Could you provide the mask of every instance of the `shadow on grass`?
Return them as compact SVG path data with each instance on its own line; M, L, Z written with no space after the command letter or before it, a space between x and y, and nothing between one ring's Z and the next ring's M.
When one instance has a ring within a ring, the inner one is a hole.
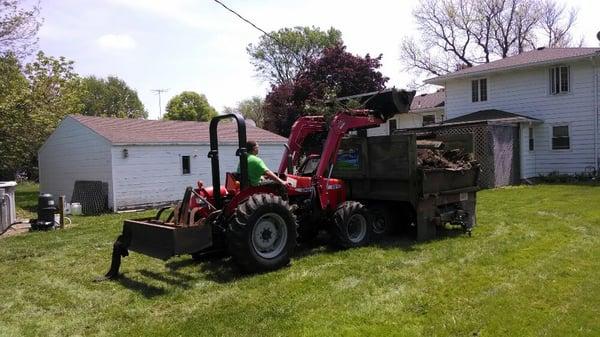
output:
M222 284L228 283L257 275L251 273L247 273L240 269L233 261L231 257L222 252L214 252L192 258L169 261L165 264L169 271L165 273L160 273L141 269L140 274L145 277L174 286L186 289L191 288L198 279L205 279ZM341 250L330 244L330 236L326 233L321 233L318 237L309 242L300 244L296 249L292 257L296 259L300 259L317 254L334 254ZM417 242L413 234L409 233L402 233L381 238L371 245L384 250L401 250L407 252L415 251L421 242ZM118 281L127 288L141 292L146 297L153 297L166 294L167 290L123 277ZM179 269L195 265L200 267L195 277L179 272ZM459 231L443 231L436 240L465 235Z
M164 288L158 287L142 282L134 280L124 275L120 275L116 281L126 288L137 292L142 294L144 297L149 298L165 295L167 292Z

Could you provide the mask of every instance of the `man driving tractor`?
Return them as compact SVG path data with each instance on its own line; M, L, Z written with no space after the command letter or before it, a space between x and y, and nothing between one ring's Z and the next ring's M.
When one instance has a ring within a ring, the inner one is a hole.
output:
M251 140L247 142L247 146L248 154L247 158L248 164L248 176L249 182L251 186L256 186L260 184L261 177L265 176L270 179L282 185L286 185L286 182L278 177L277 175L270 170L268 168L262 159L258 157L259 149L259 144L255 141ZM238 165L237 173L240 170Z

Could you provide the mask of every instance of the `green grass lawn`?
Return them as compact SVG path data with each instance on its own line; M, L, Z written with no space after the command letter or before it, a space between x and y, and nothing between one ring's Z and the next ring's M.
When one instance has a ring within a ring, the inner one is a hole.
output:
M478 224L471 238L460 236L419 244L402 237L371 247L337 252L321 245L301 250L288 268L262 275L242 276L229 259L199 262L183 257L164 262L133 253L125 259L122 268L124 276L120 281L93 283L93 278L107 271L113 241L121 229L121 221L133 214L75 218L73 227L58 231L21 235L0 240L0 336L67 336L84 335L107 336L512 336L600 336L600 187L565 185L540 185L489 190L479 193Z
M26 219L35 218L36 216L37 201L39 193L39 185L29 182L24 183L20 183L17 187L16 199L17 209L17 217L20 219Z

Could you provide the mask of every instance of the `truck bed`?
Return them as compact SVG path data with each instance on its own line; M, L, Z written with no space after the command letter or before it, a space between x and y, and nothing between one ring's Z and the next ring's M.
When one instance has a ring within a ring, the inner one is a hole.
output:
M348 197L352 199L367 199L398 201L406 201L416 204L417 201L431 195L476 191L479 169L475 167L464 169L421 168L417 166L417 152L416 137L412 135L393 135L374 137L351 137L343 139L338 156L338 161L334 167L333 176L344 180L348 191ZM472 145L466 144L454 140L448 142L454 148L472 148Z

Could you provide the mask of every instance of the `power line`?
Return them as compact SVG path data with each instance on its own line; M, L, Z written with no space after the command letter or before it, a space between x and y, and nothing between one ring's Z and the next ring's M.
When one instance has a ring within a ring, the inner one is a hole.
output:
M262 29L248 19L247 19L237 12L229 7L219 0L212 0L217 3L223 7L227 10L235 15L271 39L284 48L291 52L297 62L301 62L298 53L290 47L271 34Z
M151 91L158 95L159 109L159 119L162 118L162 112L161 97L161 93L164 93L168 91L170 89L152 89Z

